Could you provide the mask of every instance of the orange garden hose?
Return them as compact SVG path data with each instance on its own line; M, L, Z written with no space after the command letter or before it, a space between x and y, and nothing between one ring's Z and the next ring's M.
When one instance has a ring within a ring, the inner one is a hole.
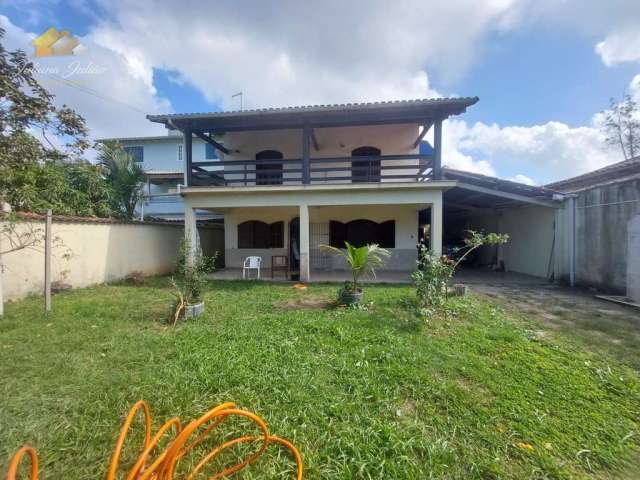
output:
M260 442L259 448L241 461L208 477L212 480L226 477L243 469L258 459L272 443L278 444L287 448L293 455L297 468L296 480L303 480L303 464L301 455L295 446L285 439L271 435L265 422L258 416L248 411L237 409L234 403L228 402L219 405L183 428L179 418L175 417L164 423L152 437L150 409L142 399L133 405L122 427L113 452L106 479L115 480L119 465L121 453L129 430L138 411L142 411L145 422L145 437L142 451L126 476L126 480L177 480L174 474L178 461L206 439L211 432L228 418L234 416L249 419L258 426L262 434L255 436L242 436L225 442L207 453L191 471L185 474L185 480L193 480L205 466L229 448L242 443ZM19 467L24 456L28 454L31 464L31 480L38 480L38 459L35 450L28 446L22 446L10 461L6 480L16 480ZM175 437L162 452L158 453L152 462L149 457L169 430L175 431ZM200 428L205 428L194 440L188 441Z

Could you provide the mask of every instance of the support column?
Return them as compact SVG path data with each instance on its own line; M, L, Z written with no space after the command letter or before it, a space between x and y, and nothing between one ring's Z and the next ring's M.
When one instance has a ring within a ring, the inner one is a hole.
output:
M310 184L310 152L311 128L307 126L303 127L302 150L302 184Z
M185 226L185 241L188 242L187 263L191 266L195 258L199 248L199 237L197 227L195 209L185 204L184 216Z
M430 245L432 253L438 256L442 255L443 222L442 205L442 197L441 197L431 205L431 216L430 235L431 245Z
M192 131L191 127L185 127L183 131L183 138L184 150L183 154L185 162L185 171L184 182L185 186L191 186L192 184Z
M306 282L310 281L310 250L309 246L310 242L309 223L309 212L308 205L304 204L299 206L299 219L300 241L300 279L302 282Z
M442 119L437 119L434 124L434 149L433 180L441 180L442 156Z

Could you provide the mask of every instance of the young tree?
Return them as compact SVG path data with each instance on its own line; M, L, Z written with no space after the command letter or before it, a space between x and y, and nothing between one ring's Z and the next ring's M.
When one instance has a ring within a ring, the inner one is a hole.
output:
M136 205L141 199L143 194L142 187L145 180L145 173L141 166L116 142L107 142L99 147L98 162L103 167L105 178L113 189L116 203L115 207L125 216L130 219L133 217Z
M610 101L610 109L603 114L605 114L604 131L607 136L606 140L607 144L618 147L622 150L625 161L640 155L640 107L636 101L629 95L625 95L622 101L618 103L613 97Z
M17 209L28 209L28 201L24 197L25 178L30 176L35 166L78 158L88 146L86 125L82 117L66 106L56 107L53 103L53 96L34 78L33 65L22 50L7 51L2 43L5 31L0 28L0 201L6 201Z

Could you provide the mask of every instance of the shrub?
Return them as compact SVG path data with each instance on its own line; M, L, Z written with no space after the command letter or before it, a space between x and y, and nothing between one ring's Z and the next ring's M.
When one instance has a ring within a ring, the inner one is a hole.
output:
M191 262L188 261L190 244L189 238L185 238L181 242L177 259L175 272L170 281L175 289L174 294L176 298L173 311L173 324L175 325L180 317L183 316L187 305L198 303L201 299L201 295L206 279L206 274L214 272L216 268L216 264L217 252L211 257L205 255L198 249Z
M446 299L448 283L454 272L454 262L449 259L445 256L439 257L426 248L423 244L420 248L416 271L412 275L412 279L416 288L416 293L421 307L434 307L438 308L443 307Z

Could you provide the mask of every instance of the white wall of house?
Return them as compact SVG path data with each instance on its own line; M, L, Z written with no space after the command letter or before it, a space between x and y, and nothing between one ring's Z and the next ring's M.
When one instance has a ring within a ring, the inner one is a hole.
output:
M311 144L310 153L311 158L349 157L354 149L364 146L376 147L381 150L382 155L418 154L418 149L413 145L419 133L419 125L403 124L398 125L364 126L313 129L319 146L317 152ZM219 156L225 160L250 160L255 159L256 154L265 150L275 150L281 152L285 159L300 159L302 155L302 130L279 130L227 133L224 137L225 146L232 149L233 153ZM287 174L287 170L300 169L299 165L283 165L283 179L299 178L299 174ZM330 176L349 176L351 172L315 173L314 177L319 178ZM392 171L388 174L408 174L415 173L416 169L401 170ZM227 179L243 179L243 174L227 175ZM344 164L322 164L322 167L333 167ZM247 174L247 180L255 180L255 174ZM227 166L224 170L235 170L239 167ZM400 165L403 163L395 161L393 165ZM350 179L341 182L349 183ZM391 163L383 161L382 164Z
M143 146L143 167L145 171L181 172L184 171L184 152L180 160L178 153L178 145L182 145L183 141L182 136L174 135L168 135L165 137L152 137L144 140L138 139L128 139L124 138L119 140L123 146ZM194 161L205 161L205 142L195 137L192 142L193 158Z
M488 232L505 233L509 235L509 242L497 248L497 255L498 261L502 260L507 271L516 272L546 278L554 268L552 256L554 245L554 223L557 212L554 208L534 206L505 209L495 213L485 215L471 216L469 223L469 228ZM483 258L488 259L495 256L493 252L496 247L483 247Z
M395 248L391 249L392 258L383 269L390 270L410 270L414 267L417 253L418 215L419 207L412 205L381 205L357 206L346 205L342 206L309 207L311 241L312 267L333 269L342 268L340 261L333 262L328 258L314 264L319 244L328 243L329 222L333 220L345 223L352 220L365 219L379 223L389 220L395 220ZM240 268L245 257L252 255L261 256L266 265L270 265L272 255L288 255L289 247L289 222L299 216L297 208L240 208L225 212L224 218L225 230L225 254L226 266L232 268ZM280 221L284 222L285 241L282 249L238 249L238 225L249 220L258 220L269 224Z
M225 258L227 267L240 267L244 257L251 255L262 255L265 265L270 265L272 255L286 255L288 251L288 223L300 214L300 209L308 207L311 238L310 250L314 250L314 232L324 229L326 238L329 220L346 221L361 219L368 219L378 223L389 220L395 220L395 247L387 268L395 270L410 270L414 268L417 251L416 247L418 232L418 211L434 205L434 212L442 211L442 189L452 186L452 182L429 182L421 183L389 184L385 186L378 184L368 184L292 186L278 186L227 188L191 188L185 196L186 210L201 209L210 209L224 214L225 228ZM248 220L258 220L268 223L283 221L285 225L285 248L272 250L238 249L237 225ZM441 216L435 219L434 239L441 239ZM311 264L313 270L315 252L311 251Z

